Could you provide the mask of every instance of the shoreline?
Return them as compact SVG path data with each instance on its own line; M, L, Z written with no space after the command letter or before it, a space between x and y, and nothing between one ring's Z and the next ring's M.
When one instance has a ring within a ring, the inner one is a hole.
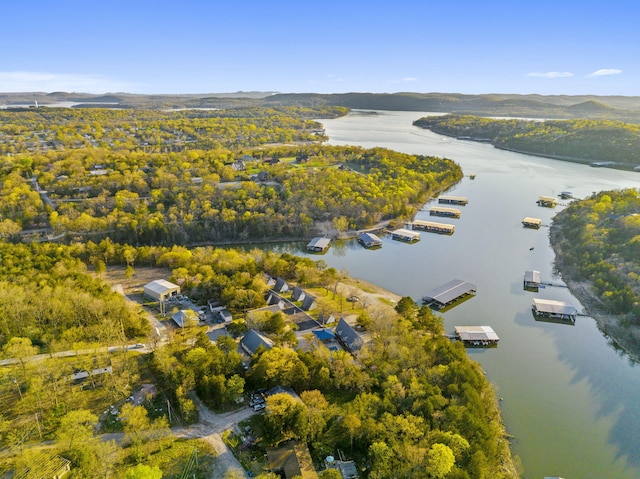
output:
M640 327L625 325L625 317L608 312L602 302L593 291L593 284L589 281L579 281L572 276L568 268L564 267L564 257L561 250L556 244L554 239L562 225L555 222L550 229L550 243L555 255L554 265L571 293L582 305L586 314L594 319L599 330L607 340L616 350L623 351L631 361L640 365Z

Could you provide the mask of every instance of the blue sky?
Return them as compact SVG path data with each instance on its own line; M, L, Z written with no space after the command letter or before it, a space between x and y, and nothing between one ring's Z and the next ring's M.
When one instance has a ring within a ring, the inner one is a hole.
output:
M632 95L640 95L640 3L636 0L515 0L511 1L433 0L318 0L311 2L287 0L174 0L1 0L0 5L0 91L38 91L164 93L213 93L243 91L311 92L323 93L413 91L417 92Z

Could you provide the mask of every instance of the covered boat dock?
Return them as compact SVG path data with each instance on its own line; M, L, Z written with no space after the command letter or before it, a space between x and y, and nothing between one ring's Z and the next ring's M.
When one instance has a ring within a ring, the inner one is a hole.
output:
M461 210L456 208L442 207L435 206L431 207L429 211L430 215L435 216L448 217L459 218L461 215Z
M453 234L455 230L455 226L450 224L446 224L435 222L420 220L415 220L412 224L412 229L438 233L441 234Z
M468 200L466 197L450 196L440 196L438 199L439 203L444 204L449 204L464 205L468 204Z
M474 347L488 347L497 346L499 338L493 329L489 326L456 326L455 329L456 338L464 343L465 346Z
M358 234L358 241L366 248L373 248L382 246L382 240L376 235L372 233L365 232Z
M542 220L538 218L529 217L525 217L522 221L523 226L529 228L539 229L541 226Z
M542 318L546 318L560 320L574 323L578 312L576 308L561 301L534 298L533 301L532 308L535 315Z
M537 203L539 206L550 207L552 208L556 206L558 200L554 197L544 196L539 196Z
M525 271L523 284L525 289L527 288L532 289L538 289L541 282L541 276L539 271L535 270L531 270L529 271Z
M393 230L392 235L392 239L406 242L411 243L416 242L420 240L420 233L415 232L410 230L400 228L402 229Z
M316 237L309 242L307 246L307 250L313 252L324 252L329 249L330 239L328 238L320 237Z
M439 287L432 290L423 296L423 302L435 308L440 309L447 307L464 298L476 294L477 288L474 284L457 279L455 279Z

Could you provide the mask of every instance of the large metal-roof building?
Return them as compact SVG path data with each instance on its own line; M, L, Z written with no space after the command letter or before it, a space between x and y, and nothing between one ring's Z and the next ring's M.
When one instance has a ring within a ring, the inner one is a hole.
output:
M573 322L575 321L578 311L575 307L567 304L561 301L535 298L534 297L532 307L534 313L538 316L554 319L558 319Z
M171 297L176 296L180 294L180 288L179 286L168 281L163 279L159 279L149 283L144 286L144 294L149 297L157 301L165 301Z
M467 296L476 294L477 288L474 284L459 279L455 279L447 283L430 291L423 297L423 301L433 307L440 309L450 305Z
M455 331L457 338L467 346L472 346L485 347L497 345L499 338L493 329L489 326L456 326Z

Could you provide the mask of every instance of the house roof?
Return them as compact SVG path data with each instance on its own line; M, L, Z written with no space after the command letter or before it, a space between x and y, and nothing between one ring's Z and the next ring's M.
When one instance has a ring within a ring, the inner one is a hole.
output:
M318 330L314 330L312 331L315 336L321 341L329 340L331 339L335 339L335 335L331 329L327 328L325 328Z
M303 289L297 286L296 285L293 290L291 298L293 301L297 301L301 300L305 297L305 293Z
M161 280L156 280L145 285L144 288L153 292L157 294L160 294L177 289L179 289L179 286L164 279L159 279Z
M282 471L286 479L290 479L294 477L299 476L305 479L317 479L318 476L313 465L308 447L304 444L297 442L292 442L284 446L277 448L271 448L267 449L267 457L269 465L269 469L273 471Z
M261 335L256 330L250 329L245 335L240 342L241 345L246 352L251 355L255 354L261 345L267 349L271 349L274 345L273 341L266 337Z
M307 311L315 307L315 297L314 297L310 295L306 294L303 300L301 307L304 311Z
M285 280L281 278L277 278L276 281L275 285L273 288L274 291L279 292L283 292L288 291L289 287Z
M360 334L356 331L348 324L344 318L340 318L335 330L337 336L345 345L350 352L358 351L363 346L364 342Z
M172 316L172 320L180 327L184 327L186 323L191 320L197 320L198 316L195 311L188 309L190 310L181 310L176 313Z

